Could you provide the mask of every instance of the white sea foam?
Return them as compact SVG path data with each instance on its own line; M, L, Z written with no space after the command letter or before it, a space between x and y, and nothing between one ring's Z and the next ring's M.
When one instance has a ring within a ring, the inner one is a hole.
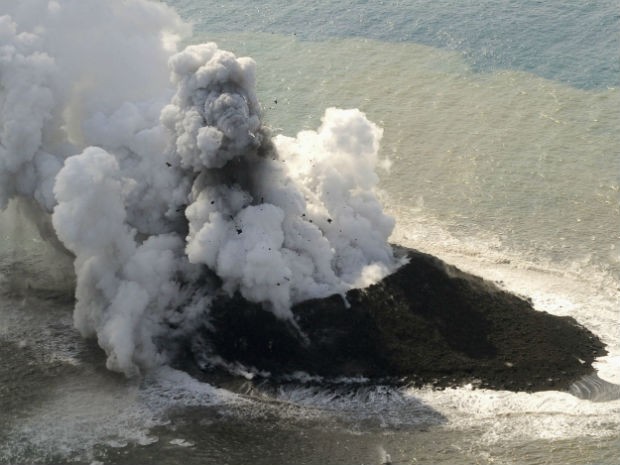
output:
M608 355L597 359L594 365L600 377L612 383L620 382L620 368L618 361L620 335L618 323L620 316L620 287L615 277L609 273L586 263L574 263L564 266L548 262L530 261L521 254L506 250L498 239L493 237L460 239L449 233L443 226L415 211L410 210L406 213L399 211L399 225L393 237L396 241L437 255L464 270L481 276L512 292L531 298L536 309L561 316L570 316L594 332L607 345ZM588 402L562 392L517 393L476 389L469 387L436 391L429 389L410 389L407 394L427 404L449 419L447 426L459 430L475 429L481 431L480 442L487 446L508 441L554 440L579 437L586 435L594 437L613 437L617 432L620 407L619 399L603 403ZM391 212L396 213L397 205Z
M169 421L168 414L171 409L210 407L222 405L230 406L247 403L243 398L232 393L195 380L185 373L164 367L153 372L139 383L99 374L80 371L78 376L65 376L51 386L45 399L39 404L32 406L12 423L4 444L0 446L0 456L10 460L25 461L33 460L32 451L37 460L56 460L61 457L82 461L91 458L96 446L122 448L132 444L144 446L158 442L158 437L151 432L154 427L166 425ZM177 445L185 447L191 445L186 441L179 440Z
M606 345L607 355L596 360L594 365L603 379L615 383L620 383L620 366L618 362L620 347L620 283L614 274L585 260L565 263L555 263L538 256L534 261L521 251L506 250L499 238L492 236L461 239L456 237L435 221L423 217L420 211L404 211L395 206L391 212L399 217L399 224L392 239L397 242L435 254L464 270L492 281L509 291L531 299L535 309L560 316L570 316L597 335Z
M495 444L504 441L516 441L544 439L553 440L573 438L588 435L592 436L609 437L617 433L620 404L618 400L607 403L595 403L581 400L569 394L551 391L529 394L461 388L442 391L422 390L409 393L431 406L449 419L448 427L458 430L465 430L475 428L483 432L479 440L484 444Z

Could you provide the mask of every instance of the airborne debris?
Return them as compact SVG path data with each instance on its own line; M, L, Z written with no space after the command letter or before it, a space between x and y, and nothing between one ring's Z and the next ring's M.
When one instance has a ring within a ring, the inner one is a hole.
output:
M327 109L319 128L294 138L273 135L263 122L256 90L256 63L249 57L239 57L210 43L188 46L177 54L174 42L163 44L161 37L182 37L186 27L172 10L160 3L137 0L84 0L64 3L52 13L21 7L22 2L8 2L0 22L0 50L10 50L1 57L0 101L17 103L3 106L0 119L0 151L0 209L14 197L25 196L52 216L54 231L62 243L75 257L76 288L75 327L85 335L94 335L107 354L109 368L132 376L164 361L170 320L182 331L200 321L220 287L265 306L282 319L292 319L291 308L295 303L365 285L375 268L387 273L397 266L388 241L395 222L383 212L374 191L378 182L375 172L382 130L358 110ZM305 212L322 219L321 212L338 212L337 227L365 239L356 244L347 237L337 237L320 222L307 221ZM283 272L292 279L284 287L275 285ZM92 13L86 21L75 21L84 9ZM92 76L88 86L82 85L84 76ZM336 191L343 194L336 198L325 193ZM177 86L171 99L170 86Z

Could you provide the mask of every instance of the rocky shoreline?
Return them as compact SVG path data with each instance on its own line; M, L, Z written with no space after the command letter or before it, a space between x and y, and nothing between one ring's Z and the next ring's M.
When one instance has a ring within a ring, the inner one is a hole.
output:
M181 365L206 377L241 366L250 368L260 377L276 381L290 379L290 374L302 372L326 381L346 377L360 377L376 382L404 385L432 385L439 388L471 384L485 388L517 391L568 390L575 381L593 373L592 361L606 354L604 345L594 334L571 318L554 316L534 309L530 301L502 290L493 283L462 271L433 256L409 249L400 249L408 257L408 263L373 286L349 291L345 297L337 295L298 304L293 309L298 329L239 296L218 298L213 306L210 321L185 342Z

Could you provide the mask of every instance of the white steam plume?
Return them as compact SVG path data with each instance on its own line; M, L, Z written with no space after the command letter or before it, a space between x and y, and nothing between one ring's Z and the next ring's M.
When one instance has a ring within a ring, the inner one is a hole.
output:
M34 199L44 211L53 212L53 227L63 245L75 255L76 289L75 326L85 335L95 336L108 356L108 368L131 375L166 360L158 341L173 332L181 334L206 315L214 294L238 292L282 318L292 318L290 307L300 301L367 285L393 270L396 265L388 240L394 221L384 214L376 197L378 152L382 131L357 110L327 109L319 131L303 131L296 138L272 137L262 123L255 87L255 62L218 49L213 43L192 46L173 54L174 40L186 31L176 14L161 4L144 0L108 1L87 0L0 2L0 209L15 196ZM169 89L168 72L177 91Z

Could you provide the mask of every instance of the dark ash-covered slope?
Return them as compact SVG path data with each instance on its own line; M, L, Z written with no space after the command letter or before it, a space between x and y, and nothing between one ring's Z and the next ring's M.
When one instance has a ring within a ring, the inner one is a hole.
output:
M499 289L492 283L462 271L430 255L411 250L405 250L410 262L379 283L365 289L348 291L345 299L339 295L304 302L292 308L304 340L290 323L279 320L256 304L249 303L239 296L218 299L212 309L210 322L189 339L183 359L183 367L199 366L205 375L237 362L262 372L277 380L299 371L329 379L345 376L362 376L374 381L419 385L432 384L438 387L456 386L471 382L482 387L520 391L567 390L574 381L593 372L591 364L595 358L606 353L602 341L570 317L559 317L535 310L529 301ZM215 353L224 363L213 364Z

